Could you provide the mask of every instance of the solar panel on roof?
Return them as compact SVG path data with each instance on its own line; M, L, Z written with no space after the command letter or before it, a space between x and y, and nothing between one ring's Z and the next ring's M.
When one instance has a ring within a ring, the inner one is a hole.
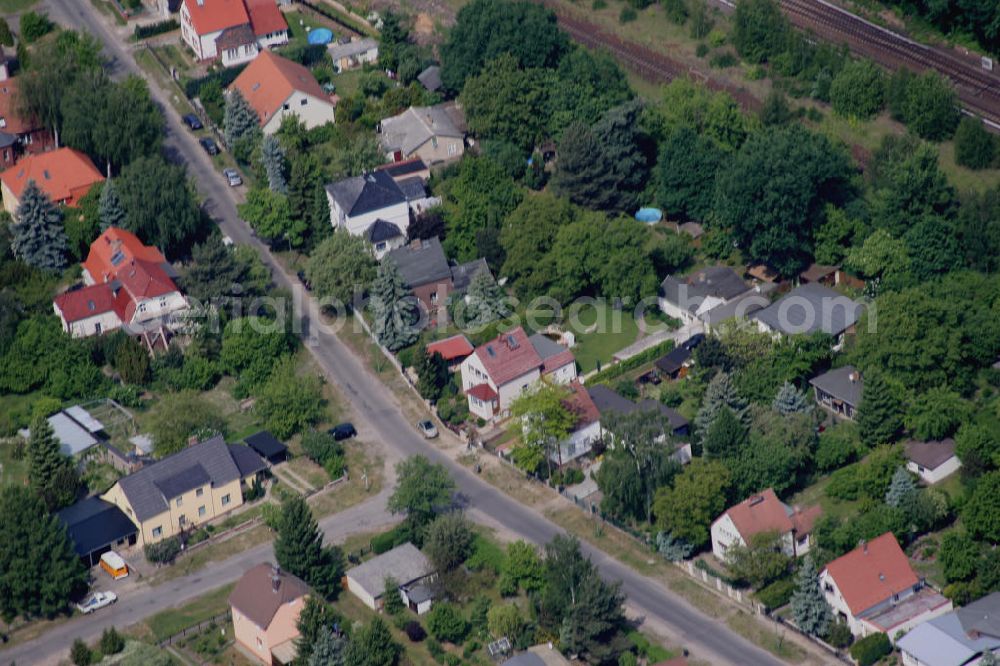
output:
M495 357L496 355L494 350L492 346L490 345L486 346L487 354L491 357Z
M111 261L114 266L118 266L125 258L124 254L121 250L117 250L111 257Z

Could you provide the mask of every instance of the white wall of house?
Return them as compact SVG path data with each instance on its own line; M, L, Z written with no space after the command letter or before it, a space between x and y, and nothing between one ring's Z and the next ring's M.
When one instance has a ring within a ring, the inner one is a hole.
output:
M959 459L954 455L933 470L925 468L912 461L907 462L907 469L913 473L918 475L922 480L929 484L934 484L949 476L958 470L961 466Z
M230 67L250 62L255 59L258 54L260 49L256 43L249 43L236 48L224 50L220 55L223 66ZM215 51L215 46L213 43L213 51Z
M553 462L559 464L565 464L588 453L591 449L594 442L598 441L601 436L601 425L599 420L584 426L572 432L568 438L561 443L559 453L552 451L551 456Z
M264 121L263 132L270 135L277 132L284 117L288 115L295 115L305 125L306 129L312 129L328 123L335 123L334 105L328 99L324 100L300 91L293 91L292 94L276 112Z
M349 575L346 578L348 590L357 597L367 606L373 610L378 610L380 605L374 595L363 587L360 583Z
M445 137L432 137L410 152L403 155L404 160L419 156L427 165L461 158L464 152L464 138L458 137Z
M188 303L183 295L178 290L155 298L145 299L138 303L131 322L144 322L169 315L187 309Z
M500 410L502 412L508 409L514 400L540 380L541 376L540 369L536 368L500 386L498 390Z
M728 513L725 513L712 523L710 530L712 546L712 551L715 558L722 562L728 562L727 553L728 549L734 546L747 546Z
M394 249L397 249L405 245L406 240L404 236L396 236L398 237L372 244L372 251L376 259L380 261L387 253Z
M57 306L53 304L56 315L59 317L63 330L75 338L87 337L100 334L120 328L122 323L116 312L112 311L98 314L94 316L68 323Z
M566 384L577 378L576 364L574 360L551 371L546 373L546 377L558 384Z
M258 35L256 36L259 47L263 49L285 44L287 44L289 40L287 30L283 30L263 35Z
M397 225L406 234L409 224L409 207L405 201L388 207L350 218L327 191L327 197L331 213L331 223L334 228L346 228L352 235L361 235L376 220L380 218Z
M473 353L464 359L460 367L463 392L467 393L470 388L479 384L485 383L498 393L498 387L493 383L477 355ZM492 419L494 415L491 403L480 400L468 394L468 401L470 412L481 418L488 420Z
M658 300L659 307L663 313L672 318L680 320L684 323L692 323L695 319L695 315L688 310L674 303L667 300L666 298L660 297Z
M835 581L826 569L820 572L819 580L821 589L827 602L838 616L846 622L853 635L859 638L866 636L871 632L871 628L854 617L846 602L843 598Z

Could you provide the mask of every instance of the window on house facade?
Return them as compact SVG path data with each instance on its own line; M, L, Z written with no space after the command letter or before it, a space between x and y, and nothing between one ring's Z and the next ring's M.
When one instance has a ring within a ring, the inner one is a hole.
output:
M451 144L450 142L448 149L448 153L449 155L453 155L457 154L457 144L453 142Z
M198 488L196 492L196 497L202 497L204 493L204 489L202 488Z
M157 538L161 536L162 536L162 527L157 527L153 528L151 533L153 538Z
M206 515L206 507L203 505L198 508L198 513L199 517L202 517Z
M304 106L307 105L308 101L308 99L306 98L302 98L300 101L300 106Z
M429 298L431 302L432 303L437 303L438 299L438 293L435 291L430 294Z
M386 247L386 243L384 242L380 242L376 244L376 250L379 251L383 251Z
M142 313L146 312L146 304L144 303L140 303L138 307L138 311Z
M230 494L225 494L221 499L221 506L225 506L229 504L231 500L231 498Z
M178 507L182 506L183 501L183 497L179 497L176 499L175 506Z
M287 111L288 109L289 111L290 107L288 103L284 103L282 106L283 109Z

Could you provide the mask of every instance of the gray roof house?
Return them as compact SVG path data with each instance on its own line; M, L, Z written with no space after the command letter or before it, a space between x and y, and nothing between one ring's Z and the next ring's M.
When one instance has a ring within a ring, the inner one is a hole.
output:
M837 415L850 419L855 419L855 413L861 402L863 391L863 380L860 373L852 365L833 369L808 380L814 391L816 403L823 408Z
M331 59L335 68L339 71L355 68L366 63L374 63L378 57L378 42L371 38L363 38L358 40L340 41L330 44L327 48L327 52Z
M411 107L399 115L383 119L380 124L380 140L387 155L394 161L405 160L414 157L419 157L428 164L459 158L464 152L465 122L461 111L455 104L441 104L428 107Z
M364 603L374 610L379 610L385 590L385 578L392 577L401 588L413 587L429 579L434 573L434 568L429 559L411 543L407 542L369 560L349 570L345 574L348 589Z
M454 289L457 291L465 291L471 283L472 277L481 270L484 270L493 277L486 261L483 257L475 260L461 264L456 265L451 268Z
M668 276L661 282L658 301L660 309L666 314L685 323L701 320L713 310L752 290L738 274L729 267L715 266L701 269L686 276Z
M918 625L897 641L896 645L903 654L903 663L921 666L962 666L974 664L988 650L1000 656L1000 592L996 592L951 612Z
M612 412L623 414L629 414L636 411L656 411L664 417L672 428L671 433L676 436L686 436L689 431L689 422L679 413L667 406L653 399L647 399L637 404L621 395L607 386L599 384L586 389L602 417Z
M430 92L434 92L440 89L443 84L441 77L441 68L437 65L430 65L418 75L417 79L424 88Z
M452 272L438 237L425 240L417 240L388 253L387 259L395 263L409 288L416 289L427 284L438 283L443 281L451 282Z
M820 283L808 283L795 288L767 307L753 313L752 318L756 320L761 331L786 335L809 334L820 332L839 337L854 326L860 318L864 305L849 298Z
M142 468L134 473L120 479L118 483L134 512L134 518L140 522L152 518L169 510L171 500L195 488L209 484L217 487L238 479L242 479L263 470L266 466L261 458L246 446L227 445L222 436L216 436Z
M371 245L376 259L380 260L387 253L402 246L405 242L406 238L399 226L378 217L362 234Z
M378 170L364 175L348 178L326 185L325 190L331 213L331 223L334 228L344 228L354 235L362 235L378 219L394 224L405 234L409 226L410 210L407 197L395 180L386 171Z
M104 425L78 404L58 412L48 417L47 421L52 428L55 438L59 442L61 451L64 455L76 456L88 450L99 442L103 436ZM17 431L19 435L26 439L30 438L30 428Z

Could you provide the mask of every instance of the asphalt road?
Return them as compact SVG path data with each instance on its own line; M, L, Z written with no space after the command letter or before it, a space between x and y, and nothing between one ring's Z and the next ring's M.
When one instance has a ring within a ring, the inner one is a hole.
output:
M315 314L315 306L297 280L285 273L267 249L236 216L236 194L231 190L156 86L150 85L167 118L166 150L173 159L183 161L222 231L236 242L253 246L273 272L276 284L292 292L299 306L303 308L309 348L331 382L338 385L351 404L357 418L373 429L393 459L421 454L445 465L453 476L474 520L494 525L536 544L544 544L563 530L484 481L427 443L406 419L393 395L335 335L309 323L321 321ZM742 666L771 666L782 662L729 629L726 625L705 615L658 582L639 573L585 543L582 547L608 579L620 580L631 609L669 629L674 638L690 650L693 656L718 664L736 664ZM210 565L195 574L156 588L138 588L134 598L124 599L113 608L54 627L41 638L0 653L0 660L40 665L66 655L71 640L78 636L93 640L105 626L129 624L236 579L244 569L270 556L269 544ZM143 74L125 48L90 3L79 0L46 0L45 4L53 20L89 32L99 38L114 61L115 74ZM368 502L324 522L327 527L343 524L349 531L352 520L372 509Z

